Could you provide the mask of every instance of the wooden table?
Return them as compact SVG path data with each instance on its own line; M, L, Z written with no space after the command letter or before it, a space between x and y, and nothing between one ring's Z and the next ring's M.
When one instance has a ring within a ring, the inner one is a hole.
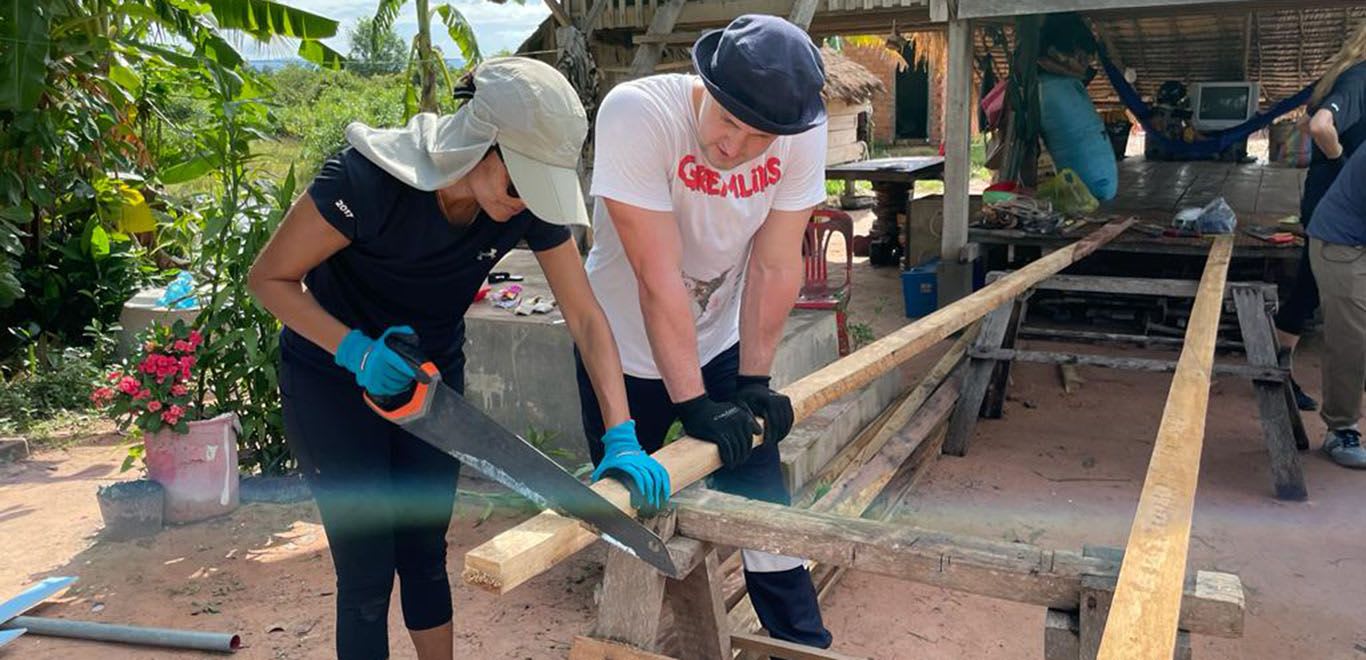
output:
M902 235L909 235L911 208L915 182L922 180L944 180L944 158L937 156L922 157L904 157L884 158L826 166L826 180L859 181L870 181L877 187L891 189L893 194L905 196L906 204L904 213L905 225L900 225L894 217L890 224ZM906 251L903 250L902 260L905 267Z

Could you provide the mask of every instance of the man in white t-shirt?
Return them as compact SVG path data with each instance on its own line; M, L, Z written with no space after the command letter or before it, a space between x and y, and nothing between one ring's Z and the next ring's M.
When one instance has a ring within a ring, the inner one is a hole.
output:
M658 75L620 84L605 97L597 114L593 182L595 243L586 263L590 282L609 319L625 369L629 403L641 445L649 452L658 450L676 419L688 435L716 443L725 467L711 476L712 488L783 505L791 502L780 469L778 443L790 430L794 419L790 400L770 388L769 375L778 342L803 281L802 240L813 209L825 199L826 114L821 95L825 75L819 52L805 32L778 17L749 15L699 39L692 52L697 75ZM758 618L773 637L823 648L830 646L810 577L802 559L744 550L745 578ZM594 463L602 460L604 425L589 381L580 362L579 379L583 420ZM752 438L760 429L755 417L764 420L764 443L752 449Z

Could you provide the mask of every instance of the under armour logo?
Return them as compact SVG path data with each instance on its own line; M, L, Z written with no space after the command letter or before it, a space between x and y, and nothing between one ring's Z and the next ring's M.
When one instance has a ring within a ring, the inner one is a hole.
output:
M479 252L478 256L478 260L482 261L485 260L495 259L498 255L497 249L492 248L487 250Z

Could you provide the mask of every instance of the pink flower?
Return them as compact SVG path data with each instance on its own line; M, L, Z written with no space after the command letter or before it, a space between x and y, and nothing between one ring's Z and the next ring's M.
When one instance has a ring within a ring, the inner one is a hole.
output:
M108 377L108 381L112 383L118 382L125 376L120 372L116 371L111 373Z
M183 385L177 383L171 387L171 394L178 397L180 396L184 396L188 393L187 388Z
M142 400L149 399L151 395L150 390L146 388L144 388L133 395L134 400Z
M173 426L177 424L180 418L179 416L173 415L170 411L162 412L161 418L163 422L169 425Z
M169 412L173 415L177 417L183 416L185 411L180 405L172 404L169 409Z
M163 405L160 401L152 400L147 405L147 410L150 412L155 413L162 409Z
M113 397L115 393L111 388L105 387L99 387L94 390L91 395L91 402L98 407L106 405Z
M188 342L192 345L192 348L196 348L202 343L203 339L202 334L197 330L190 330Z
M173 345L174 350L178 352L185 353L193 352L194 348L188 341L182 340L177 340Z
M124 376L119 382L117 387L119 391L127 395L132 396L138 393L139 389L139 384L137 380L129 376Z

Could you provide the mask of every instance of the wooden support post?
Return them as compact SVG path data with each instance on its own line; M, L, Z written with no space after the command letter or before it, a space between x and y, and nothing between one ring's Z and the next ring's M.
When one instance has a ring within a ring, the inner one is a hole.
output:
M716 549L708 547L705 551L702 562L681 581L668 581L667 591L674 614L674 623L678 636L678 654L683 658L729 659L732 655L730 632L727 622L725 605L721 590L721 577Z
M544 0L544 2L550 10L556 21L561 27L572 26L572 21L565 9L558 0Z
M1012 362L1008 360L998 360L982 407L981 416L990 419L1001 419L1009 385ZM1001 347L1014 350L1019 337L1019 332L1027 314L1030 294L1025 294L1016 299Z
M605 565L598 619L592 637L620 642L648 651L656 651L667 578L651 566L619 548L610 547ZM670 514L655 519L652 526L666 542L672 536L675 517ZM690 549L696 553L698 544L692 541ZM670 547L671 554L677 554L678 547Z
M1188 325L1185 344L1170 389L1145 482L1129 537L1128 548L1118 579L1114 600L1097 658L1101 660L1166 660L1171 657L1177 638L1193 508L1206 420L1212 365L1228 265L1232 257L1233 235L1216 238L1210 251Z
M647 31L651 35L666 35L671 33L684 4L684 0L670 0L658 6ZM647 76L652 74L661 57L664 45L660 43L649 43L640 45L637 49L631 64L631 77L636 78Z
M1265 443L1269 457L1274 491L1277 498L1285 500L1307 500L1307 488L1305 483L1294 430L1294 421L1300 417L1286 380L1254 380L1253 385L1257 399ZM1249 364L1254 367L1280 369L1271 323L1260 289L1234 287L1232 293Z
M796 0L788 17L789 21L805 30L808 30L813 19L820 0Z
M1044 650L1044 660L1079 660L1079 618L1076 612L1056 609L1047 609L1045 617Z
M701 540L808 558L819 562L990 597L1054 608L1075 608L1079 601L1082 575L1115 575L1117 563L1110 559L1089 557L1077 552L1044 549L1036 546L919 529L900 522L891 523L799 510L702 489L677 495L678 534ZM1201 571L1185 587L1180 627L1199 633L1228 638L1242 635L1244 603L1239 579L1234 575Z
M971 118L974 114L971 106L973 54L971 21L951 20L948 27L948 66L946 90L945 135L945 184L940 266L938 272L938 295L941 306L965 297L971 290L973 265L960 262L961 252L967 242L968 235L971 164Z
M782 389L791 398L796 421L800 421L828 403L863 386L973 322L991 310L1010 301L1040 281L1088 255L1126 230L1134 221L1129 220L1107 224L1085 238L1061 248L961 300L916 321ZM463 576L467 583L502 594L545 571L594 542L597 536L577 521L551 512L544 512L468 552ZM653 454L670 473L671 485L676 492L700 480L722 466L718 451L714 443L683 437ZM602 480L592 486L596 492L621 509L630 511L630 492L613 480Z
M943 452L957 457L965 455L972 432L981 411L985 397L997 364L996 359L973 357L970 361L961 396L951 418ZM1009 326L1014 305L1013 301L1002 304L990 313L983 322L983 326L974 347L980 354L1000 350Z

